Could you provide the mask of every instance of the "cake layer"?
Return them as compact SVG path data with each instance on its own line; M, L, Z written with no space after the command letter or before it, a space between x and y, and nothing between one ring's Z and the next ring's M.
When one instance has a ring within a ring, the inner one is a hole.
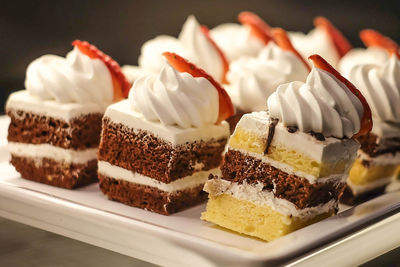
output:
M285 170L300 175L301 173L313 183L313 180L335 174L341 174L347 172L355 158L355 152L359 146L357 142L351 139L326 138L320 134L310 133L303 133L294 128L287 128L280 124L275 125L270 121L266 112L253 112L242 117L229 141L229 147L258 154L263 157L276 167L280 167L279 163L286 164L292 170Z
M199 140L191 143L187 143L180 145L174 145L160 138L148 131L133 129L120 123L115 123L105 116L103 120L103 126L101 142L99 148L98 159L101 161L106 161L115 166L167 183L183 177L189 176L198 171L205 171L213 169L219 166L222 158L222 153L226 143L226 138L218 139L208 139L207 141Z
M11 163L23 178L37 182L59 187L71 189L90 184L97 181L97 160L92 160L82 164L68 163L46 158L30 157L18 156L11 154Z
M212 169L207 171L200 171L193 174L193 175L184 177L173 181L169 183L164 183L159 181L128 170L124 169L120 167L114 166L107 162L103 161L98 161L98 173L106 177L112 177L116 179L151 187L157 188L158 190L171 193L192 188L197 187L204 184L207 180L210 174L219 174L220 172L219 168Z
M46 100L44 101L30 94L27 90L22 90L11 94L8 99L6 105L6 111L23 111L27 113L31 113L36 114L42 116L56 118L67 122L75 118L85 115L89 114L98 113L103 114L107 106L101 106L95 103L60 103L54 100Z
M263 190L273 192L276 197L281 199L285 199L291 202L298 208L302 209L308 207L313 207L328 202L333 199L337 201L345 184L343 179L345 175L338 176L323 182L310 183L307 179L282 171L261 160L248 155L244 154L239 151L229 149L225 154L223 163L221 167L222 175L222 179L233 182L242 183L245 181L250 184L262 183Z
M47 144L30 144L14 142L8 142L7 148L11 154L20 157L41 158L45 158L50 159L54 161L66 163L80 164L84 164L89 161L96 160L97 148L90 148L83 150L66 149L54 146Z
M98 146L100 137L102 113L93 113L83 114L77 117L72 118L67 121L63 119L60 119L47 115L36 114L22 110L14 110L12 109L7 111L8 116L10 116L11 120L8 131L8 141L21 143L42 144L49 144L58 147L67 149L71 148L76 150L80 150L88 148L94 148ZM60 109L63 105L59 105Z
M184 145L182 144L197 142L201 140L206 141L213 139L223 139L229 137L229 127L228 123L224 121L217 125L207 125L202 127L190 128L184 129L180 127L172 125L166 126L157 121L147 121L142 114L133 110L128 100L123 100L108 107L105 113L106 118L115 124L121 124L132 130L140 130L150 132L158 138L173 145Z
M383 165L381 164L375 165L373 159L372 161L368 161L357 159L349 173L348 182L350 182L354 185L360 186L364 186L379 180L387 179L387 184L390 180L390 178L394 176L398 167L398 164L391 164Z
M204 187L204 190L209 193L209 198L215 198L221 195L230 195L237 199L248 201L256 205L262 206L266 205L277 212L284 215L297 217L306 220L310 219L320 214L336 209L338 201L334 199L316 206L311 207L307 207L300 209L294 204L288 200L276 197L273 191L264 190L264 184L261 182L251 184L244 181L242 183L232 182L218 178L214 178L207 181Z
M99 183L101 191L108 196L109 199L123 203L132 206L137 207L154 212L167 215L192 207L206 200L207 195L203 190L203 184L189 189L177 191L173 193L169 193L147 185L141 185L134 183L101 175L99 173Z
M361 145L361 149L364 153L373 158L378 157L382 155L389 154L400 154L400 128L397 134L399 136L395 137L383 138L373 133L369 133L366 135L357 138Z
M355 205L360 203L374 198L384 193L387 183L383 184L385 185L381 185L375 184L372 188L361 186L356 186L356 188L352 188L348 185L345 189L341 197L340 198L340 202L347 205ZM364 189L367 188L367 190Z
M336 211L333 209L329 211L308 219L304 219L288 215L284 215L276 211L267 205L257 205L249 201L238 199L230 195L223 194L208 200L206 212L202 213L201 219L214 223L218 225L240 233L256 237L267 241L271 241L284 235L333 215Z

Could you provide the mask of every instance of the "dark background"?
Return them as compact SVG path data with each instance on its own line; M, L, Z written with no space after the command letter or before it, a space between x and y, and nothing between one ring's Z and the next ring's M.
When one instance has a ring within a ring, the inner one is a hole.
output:
M31 61L44 54L55 54L64 56L71 48L71 41L77 39L88 40L122 64L136 64L141 45L146 41L160 34L167 34L177 36L188 14L194 14L200 22L211 28L224 22L235 22L239 11L248 10L256 12L272 26L279 26L289 30L309 31L312 27L312 18L318 15L326 16L347 36L354 46L362 46L357 33L364 28L374 28L400 42L400 1L324 1L288 0L261 0L255 1L245 0L205 1L198 0L176 1L107 1L103 0L95 1L74 0L64 1L2 1L0 6L0 104L2 108L9 93L23 88L26 68Z

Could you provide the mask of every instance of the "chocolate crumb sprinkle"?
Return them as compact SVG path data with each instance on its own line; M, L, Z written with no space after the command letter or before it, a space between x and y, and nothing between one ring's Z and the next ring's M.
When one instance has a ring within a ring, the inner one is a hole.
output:
M298 128L295 126L287 126L287 129L289 133L294 133L298 131Z
M320 141L325 141L325 138L323 134L321 133L316 133L312 131L311 131L308 133L316 139Z

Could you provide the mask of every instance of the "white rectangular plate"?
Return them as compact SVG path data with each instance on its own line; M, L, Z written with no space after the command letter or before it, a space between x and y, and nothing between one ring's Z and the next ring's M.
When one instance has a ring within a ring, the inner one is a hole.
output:
M334 264L341 261L328 255L334 251L359 244L365 239L376 238L373 251L362 253L358 257L343 258L347 264L353 262L358 263L385 252L400 245L400 234L389 232L400 226L400 192L388 193L373 200L352 208L342 206L338 215L322 221L271 242L265 242L224 230L199 219L201 213L205 208L204 204L170 216L164 216L110 201L100 192L97 183L77 190L68 190L37 183L22 179L12 166L8 163L9 157L6 147L6 134L8 119L3 117L0 120L0 215L8 218L105 248L150 262L162 265L209 266L221 265L240 266L274 265L291 262L298 265L306 263L327 263L324 257L330 257L329 263ZM378 238L384 238L379 246Z

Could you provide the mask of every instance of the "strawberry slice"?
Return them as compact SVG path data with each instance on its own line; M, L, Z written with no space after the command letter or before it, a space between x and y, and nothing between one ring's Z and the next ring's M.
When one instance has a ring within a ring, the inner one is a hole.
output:
M320 16L315 18L313 22L315 26L316 27L320 27L324 29L330 37L337 51L340 58L344 56L346 53L352 49L352 46L345 36L325 17Z
M219 47L211 37L209 33L209 29L206 26L202 25L201 28L202 31L211 44L214 46L218 53L222 61L223 65L223 75L221 81L223 83L227 84L226 75L229 70L229 65L228 61L225 56L221 49Z
M84 54L93 59L99 59L104 62L111 74L114 92L114 102L128 97L128 95L131 85L127 80L120 67L119 64L110 57L86 41L75 40L72 43L73 46L77 46L80 51Z
M251 12L247 11L244 11L238 14L238 20L241 24L249 26L253 35L263 41L266 46L273 38L271 32L271 28L265 21L255 14Z
M349 81L345 78L337 71L326 61L322 57L318 55L314 54L309 57L313 62L316 67L326 71L332 74L339 80L346 85L351 92L359 99L362 104L364 111L363 117L362 117L360 129L358 133L354 134L352 138L355 138L366 134L370 132L372 128L373 124L372 119L371 110L366 100L359 90Z
M201 68L199 68L182 57L174 53L168 52L163 53L167 60L177 71L182 72L186 72L195 77L203 77L210 81L213 86L217 89L219 97L219 111L218 118L216 124L218 124L222 121L230 117L234 114L234 108L231 101L230 97L222 86Z
M375 46L377 46L387 50L390 54L395 54L400 60L399 46L397 43L388 37L383 35L380 33L372 29L365 29L360 32L360 38L363 42L366 47Z
M292 52L293 53L300 59L309 71L311 70L310 66L309 65L300 54L293 46L285 30L281 28L276 28L272 30L272 35L276 44L283 50Z

